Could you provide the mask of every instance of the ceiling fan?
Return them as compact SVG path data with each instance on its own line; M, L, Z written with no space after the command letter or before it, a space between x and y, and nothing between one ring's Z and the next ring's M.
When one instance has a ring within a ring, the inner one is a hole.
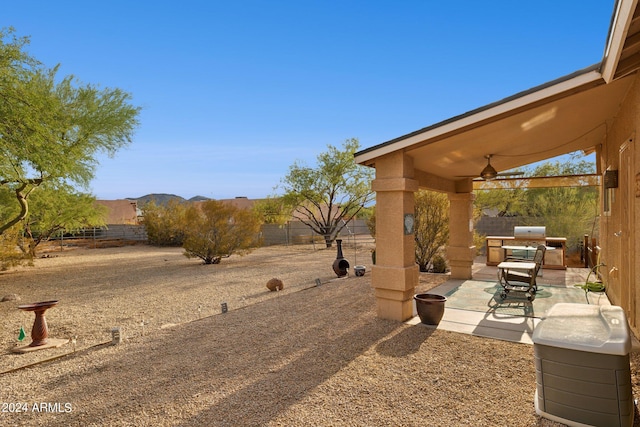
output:
M479 178L486 181L490 181L502 176L516 176L523 175L525 172L508 172L498 173L496 169L491 165L490 160L493 155L489 154L484 156L487 160L487 164L484 169L480 173Z

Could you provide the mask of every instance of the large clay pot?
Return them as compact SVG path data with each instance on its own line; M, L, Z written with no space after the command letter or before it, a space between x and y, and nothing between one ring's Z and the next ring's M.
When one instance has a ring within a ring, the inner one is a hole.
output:
M416 304L416 308L421 321L421 323L428 325L438 325L444 314L446 298L447 297L435 294L422 293L414 295L414 299Z

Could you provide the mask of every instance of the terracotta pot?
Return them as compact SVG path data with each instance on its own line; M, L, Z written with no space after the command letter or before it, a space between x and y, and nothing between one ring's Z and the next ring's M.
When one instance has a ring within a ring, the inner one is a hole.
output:
M444 314L446 297L440 295L424 293L425 294L417 294L413 296L416 304L416 308L421 321L421 323L429 325L438 325Z

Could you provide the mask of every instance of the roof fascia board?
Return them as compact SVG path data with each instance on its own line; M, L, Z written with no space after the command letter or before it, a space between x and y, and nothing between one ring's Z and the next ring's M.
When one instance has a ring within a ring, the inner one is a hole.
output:
M633 18L633 14L637 5L638 0L616 0L616 8L612 20L606 47L602 62L602 67L601 72L604 79L607 83L611 82L614 77L626 38L627 31Z
M497 102L436 124L416 132L361 151L355 154L355 161L359 164L365 163L373 159L399 150L408 148L414 144L438 137L475 125L491 118L512 112L552 97L558 96L564 92L573 92L583 86L590 88L594 82L602 81L602 76L596 67L590 67L587 72L580 73L570 79L562 79L556 84L549 83L541 86L536 90L525 91L521 96L515 95L502 101Z

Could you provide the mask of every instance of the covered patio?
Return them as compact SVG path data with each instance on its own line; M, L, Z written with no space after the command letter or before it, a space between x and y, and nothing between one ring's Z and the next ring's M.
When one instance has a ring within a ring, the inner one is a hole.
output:
M533 343L531 338L535 327L549 308L555 304L564 302L603 305L611 305L605 292L586 292L581 288L574 286L585 282L590 269L570 267L565 270L550 269L543 272L538 278L539 291L535 299L531 302L519 295L511 296L504 300L499 297L498 270L496 266L487 266L483 257L478 257L474 260L471 279L451 279L427 292L448 297L443 319L437 327L439 329L477 336L527 344ZM419 325L421 321L414 310L414 316L404 323L411 325Z
M599 219L601 257L607 268L602 271L610 301L624 309L632 330L637 334L640 316L640 292L636 292L636 284L640 282L640 250L640 236L636 226L640 220L640 151L635 149L635 135L640 124L640 14L635 0L620 0L616 2L604 55L600 63L490 104L355 153L356 163L375 168L376 174L371 188L376 192L376 244L377 262L371 273L378 318L406 321L414 316L412 297L417 286L419 274L414 255L414 193L421 188L446 193L450 202L449 223L450 234L446 253L453 280L473 280L475 249L473 238L474 179L494 179L498 173L577 151L595 153L601 200ZM616 176L615 182L607 180L607 176Z

